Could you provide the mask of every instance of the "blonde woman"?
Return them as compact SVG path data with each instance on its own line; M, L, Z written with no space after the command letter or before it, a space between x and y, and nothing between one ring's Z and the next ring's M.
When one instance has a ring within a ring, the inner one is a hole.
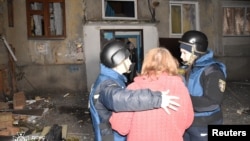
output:
M174 95L179 97L178 103L181 105L176 113L174 112L170 115L166 113L163 109L159 109L137 112L113 112L110 121L112 128L118 132L122 135L127 135L127 141L182 141L184 132L191 124L194 118L194 114L190 97L187 89L181 77L178 73L178 63L176 60L167 49L161 47L157 47L150 50L145 57L142 67L141 74L135 78L133 82L126 88L135 90L137 89L148 88L155 91L158 90L158 91L169 90L170 95Z

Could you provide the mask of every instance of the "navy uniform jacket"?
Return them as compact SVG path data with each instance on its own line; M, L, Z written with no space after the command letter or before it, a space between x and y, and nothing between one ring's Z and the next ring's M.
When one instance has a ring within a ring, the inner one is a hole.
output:
M195 61L190 71L186 81L189 92L190 93L195 113L195 118L193 124L193 126L197 126L201 125L202 126L206 125L211 124L215 121L222 120L221 104L223 100L223 94L225 90L226 80L226 68L224 64L213 59L213 52L209 49L208 53L202 56Z
M129 90L125 89L126 85L126 77L109 68L108 68L101 64L100 74L99 75L91 90L89 98L90 106L90 111L95 134L95 141L103 141L107 138L106 140L112 141L113 136L114 132L111 128L109 123L109 119L113 111L117 112L126 111L137 111L148 110L156 108L160 108L161 104L161 92L152 92L148 89L140 90ZM115 138L117 135L115 132Z

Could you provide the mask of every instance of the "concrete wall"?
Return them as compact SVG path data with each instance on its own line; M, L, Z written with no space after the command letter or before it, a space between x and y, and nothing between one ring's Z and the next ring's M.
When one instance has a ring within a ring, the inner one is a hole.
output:
M85 61L83 57L83 60L78 61L77 55L76 42L82 44L83 50L85 47L83 41L82 23L83 17L83 8L84 6L82 0L65 0L66 16L66 38L61 40L29 40L27 36L26 5L25 0L13 0L14 14L14 27L9 27L8 25L7 4L6 0L3 3L4 30L3 35L5 35L7 40L9 44L12 44L16 51L16 55L17 59L16 64L16 70L19 77L17 84L19 90L27 91L52 90L56 90L61 89L71 91L82 91L86 90L86 86ZM81 52L82 56L84 55L84 52Z
M222 30L218 30L223 28L220 26L219 27L217 31L219 31L220 35L218 35L219 41L221 42L216 42L218 46L221 46L221 50L222 54L220 57L221 60L224 61L227 67L228 76L228 80L233 81L249 81L250 79L250 72L249 74L250 68L250 36L240 37L225 37L221 36L222 34ZM233 6L237 5L244 6L250 6L250 1L245 0L243 1L232 1L228 0L230 1L224 1L220 3L219 4L220 7L225 6ZM218 16L222 15L222 11L218 7ZM218 17L217 18L219 24L218 25L222 25L221 20L220 21Z
M8 62L8 49L5 47L3 42L0 42L0 53L1 51L0 56L0 69L4 69L3 68ZM4 14L4 8L3 4L4 6L4 1L2 0L0 2L0 35L3 35L4 31L4 20L5 22L4 16L5 12Z

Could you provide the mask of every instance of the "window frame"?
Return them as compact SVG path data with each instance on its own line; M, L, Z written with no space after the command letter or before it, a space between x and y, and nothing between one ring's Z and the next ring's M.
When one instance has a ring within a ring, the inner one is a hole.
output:
M175 38L179 38L183 35L185 31L183 29L183 11L182 13L183 9L183 5L186 4L191 4L195 6L195 12L194 12L196 16L195 17L194 30L200 30L200 26L199 13L199 4L198 2L184 1L170 1L169 8L170 9L169 16L169 33L170 37ZM181 24L180 22L181 28L181 32L179 33L173 33L172 24L172 6L181 6L181 14L180 12L181 16L180 18ZM189 30L191 30L190 28Z
M137 0L102 0L102 19L107 20L137 20L138 18L137 4ZM134 17L121 17L117 16L111 17L106 16L105 12L106 8L106 2L108 1L113 1L120 2L118 1L123 2L134 2Z
M66 19L65 12L66 14L65 4L65 0L26 0L26 9L27 27L27 33L28 39L65 39L66 37ZM52 35L50 29L50 19L49 4L52 3L61 3L62 17L62 34L60 35ZM32 28L31 21L33 17L33 15L38 15L43 16L43 25L41 26L44 33L43 35L32 35ZM35 3L34 2L42 3L42 9L40 10L35 10L31 9L31 3Z
M243 5L239 4L241 5L237 4L239 5L235 4L234 6L223 6L222 9L223 9L222 28L223 32L222 30L222 35L225 37L239 37L250 36L250 30L248 29L249 30L248 34L246 33L244 33L245 32L247 31L245 31L247 27L246 25L248 21L250 24L250 19L248 20L247 19L248 14L250 14L250 13L247 13L247 10L250 10L250 3L247 4L249 5ZM236 22L236 23L232 23L235 25L233 25L234 31L231 31L235 33L227 34L226 34L224 30L225 30L225 8L235 8L233 9L240 8L244 8L244 16L243 14L244 19L243 22L244 20L243 27L244 29L242 30L243 34L237 34L236 28L238 27L236 27L237 25L236 26L237 21L239 20L235 20L238 18L235 16L234 17L233 15L234 19L231 19Z

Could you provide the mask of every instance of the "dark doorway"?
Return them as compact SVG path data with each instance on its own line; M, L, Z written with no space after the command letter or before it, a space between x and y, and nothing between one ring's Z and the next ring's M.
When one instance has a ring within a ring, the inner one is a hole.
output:
M164 47L168 49L172 54L179 62L181 65L182 59L180 58L181 52L180 54L179 42L177 42L181 39L179 38L159 38L159 42L161 47Z

